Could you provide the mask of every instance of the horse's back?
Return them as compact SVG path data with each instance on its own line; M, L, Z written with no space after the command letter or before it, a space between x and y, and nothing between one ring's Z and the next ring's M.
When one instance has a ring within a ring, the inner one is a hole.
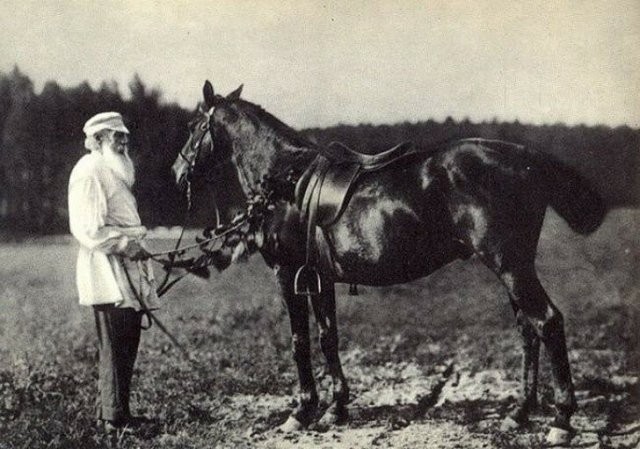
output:
M524 147L506 142L465 139L454 143L434 153L415 154L397 164L362 176L355 187L342 216L326 233L333 249L339 271L352 280L362 283L369 277L379 284L402 282L424 276L443 265L459 257L468 257L470 252L513 251L507 245L520 246L523 259L531 259L534 255L546 204L536 184L534 167Z

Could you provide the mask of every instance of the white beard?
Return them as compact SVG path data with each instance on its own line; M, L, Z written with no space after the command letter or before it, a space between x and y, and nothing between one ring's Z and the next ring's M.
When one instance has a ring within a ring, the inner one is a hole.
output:
M126 150L123 154L118 153L112 150L108 146L104 146L103 149L102 154L107 165L116 175L116 177L122 181L131 189L135 181L135 169L133 163Z

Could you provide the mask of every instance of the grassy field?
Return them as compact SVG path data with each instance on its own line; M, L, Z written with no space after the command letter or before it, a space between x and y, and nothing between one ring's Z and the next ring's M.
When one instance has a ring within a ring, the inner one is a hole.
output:
M417 282L385 288L361 287L359 297L346 296L346 286L338 286L338 313L341 354L354 396L350 423L328 431L310 430L287 436L273 430L286 419L297 389L297 378L291 357L288 319L276 291L273 276L258 257L205 280L188 277L167 295L159 317L200 362L197 370L184 361L157 327L144 333L133 386L133 410L155 419L142 433L110 442L95 434L93 406L96 380L95 330L90 309L77 305L74 277L76 247L67 236L0 244L0 436L0 449L53 447L86 448L111 446L148 448L273 447L471 447L524 448L538 445L549 420L552 397L546 358L542 355L541 408L529 429L515 436L498 432L500 420L514 400L515 381L519 375L519 343L510 306L496 278L476 260L454 263ZM579 447L633 447L640 439L638 380L640 373L640 232L640 210L613 210L600 230L588 238L573 234L555 214L549 212L539 247L538 269L544 286L563 313L580 407L576 420ZM321 388L327 389L319 351L314 347L314 360ZM167 241L153 241L155 248L166 247ZM437 389L439 397L425 401Z

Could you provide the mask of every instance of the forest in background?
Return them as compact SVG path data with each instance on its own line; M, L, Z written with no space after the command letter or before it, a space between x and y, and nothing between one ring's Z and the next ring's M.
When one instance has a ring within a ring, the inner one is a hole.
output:
M0 226L5 232L42 234L67 232L67 183L72 166L85 153L82 127L85 121L95 113L110 110L121 111L131 132L132 156L137 166L138 180L134 189L143 222L147 226L182 224L186 207L184 198L174 186L169 168L188 136L187 123L194 113L174 103L166 103L158 89L148 87L136 74L128 84L129 95L123 96L116 82L104 82L95 90L86 82L74 87L63 88L54 81L47 82L40 93L35 92L33 82L16 67L11 73L0 73ZM382 151L404 141L413 141L419 148L429 148L458 138L479 137L517 142L555 155L577 169L591 180L612 207L638 205L640 198L639 160L640 156L640 130L624 126L569 126L562 124L537 125L492 121L476 123L467 120L457 121L449 117L441 122L431 120L384 125L341 125L300 130L310 139L324 145L332 141L340 141L356 149L371 153ZM211 207L206 207L207 188L201 188L194 203L199 206L191 222L194 226L212 223Z

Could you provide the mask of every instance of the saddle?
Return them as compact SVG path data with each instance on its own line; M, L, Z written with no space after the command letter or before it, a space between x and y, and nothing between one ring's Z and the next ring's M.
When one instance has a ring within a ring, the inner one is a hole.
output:
M296 204L302 213L302 218L305 222L313 214L316 219L316 224L322 227L330 226L338 219L344 207L350 188L360 174L378 170L416 151L412 142L404 142L378 154L371 155L358 152L339 142L333 142L327 147L321 149L318 155L296 183L295 196Z
M297 271L294 283L295 294L311 295L319 294L321 290L320 276L312 261L315 243L315 234L316 226L326 229L336 222L346 207L352 188L361 174L378 170L403 158L417 152L412 142L404 142L381 153L373 155L358 152L339 142L333 142L327 147L322 149L297 182L295 190L295 202L301 213L301 220L307 224L306 248L306 263ZM353 294L358 294L353 285L349 291Z

